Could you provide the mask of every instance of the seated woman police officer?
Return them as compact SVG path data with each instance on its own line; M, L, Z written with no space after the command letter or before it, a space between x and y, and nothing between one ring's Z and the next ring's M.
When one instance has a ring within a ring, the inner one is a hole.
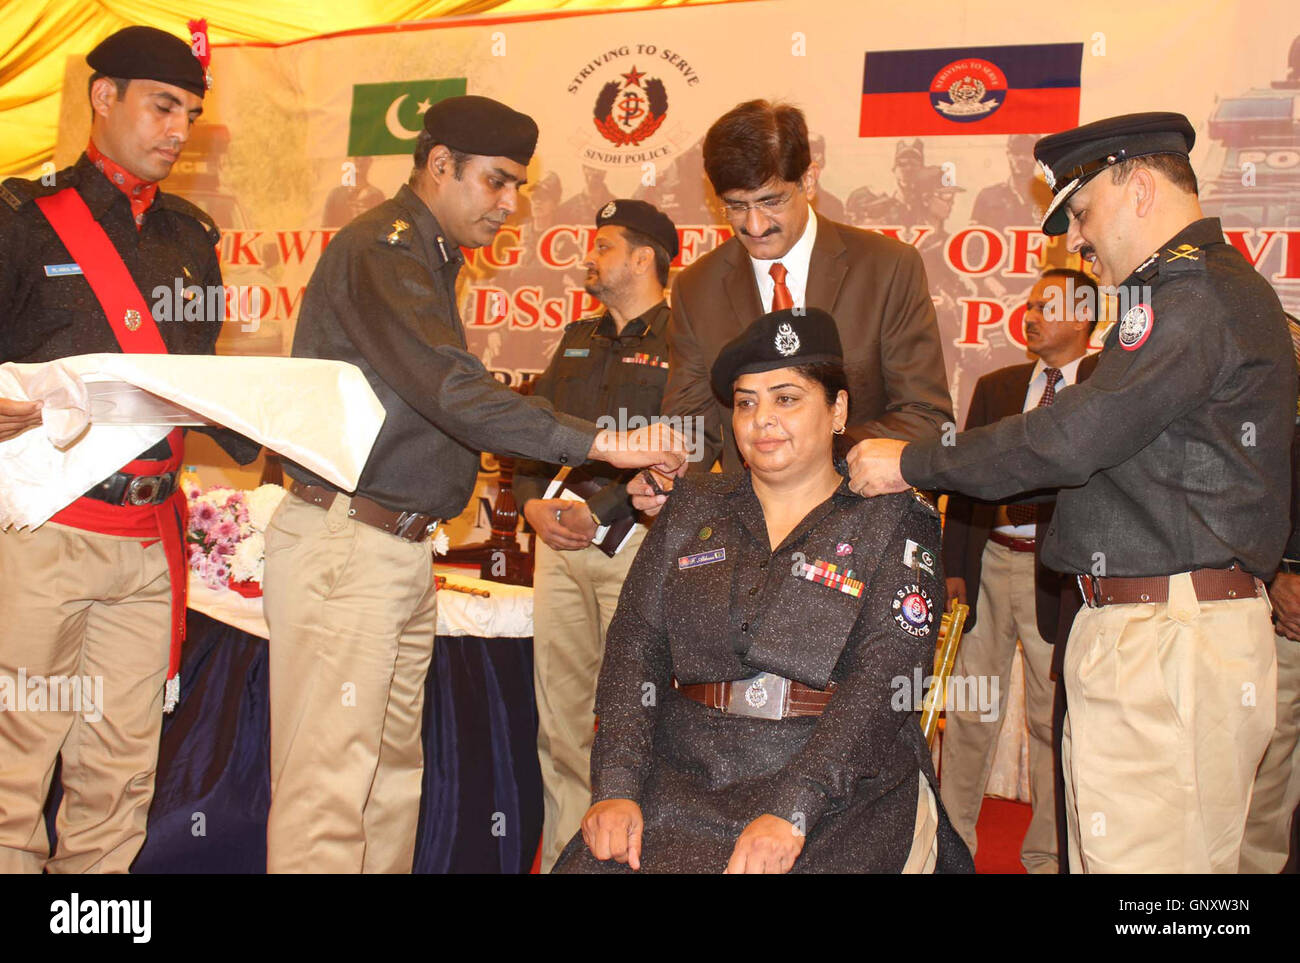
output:
M849 415L842 354L834 320L822 310L766 314L724 348L710 374L714 391L734 406L733 427L748 472L679 479L632 566L608 635L596 704L599 725L592 756L593 804L557 864L556 872L826 872L971 871L970 857L939 805L930 755L918 724L915 679L929 675L944 597L938 516L930 505L909 493L866 499L851 494L833 446Z

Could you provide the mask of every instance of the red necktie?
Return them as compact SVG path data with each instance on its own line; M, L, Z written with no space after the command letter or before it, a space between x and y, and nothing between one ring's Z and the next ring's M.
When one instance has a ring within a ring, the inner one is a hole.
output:
M1037 504L1013 504L1007 506L1007 515L1010 522L1017 526L1035 523L1037 519ZM1062 372L1058 368L1046 367L1044 371L1046 385L1037 407L1049 406L1054 403L1056 392L1056 386L1063 378Z
M774 289L771 310L776 311L790 309L794 306L791 294L785 282L788 272L784 265L778 262L771 265L769 272L774 281Z

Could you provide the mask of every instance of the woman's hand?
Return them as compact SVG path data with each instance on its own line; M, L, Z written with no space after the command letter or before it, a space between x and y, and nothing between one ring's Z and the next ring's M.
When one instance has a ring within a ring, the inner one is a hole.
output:
M792 868L804 845L804 836L792 822L770 814L763 814L747 825L738 838L729 862L724 872L730 874L786 873Z
M582 821L581 826L584 841L595 858L602 860L613 858L616 862L628 864L633 870L639 870L643 820L639 806L635 801L624 798L615 798L599 802L590 807Z

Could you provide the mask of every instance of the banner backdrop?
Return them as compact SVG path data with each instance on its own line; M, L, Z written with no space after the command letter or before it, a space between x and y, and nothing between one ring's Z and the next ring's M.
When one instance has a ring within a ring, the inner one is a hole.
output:
M219 223L228 315L219 350L242 354L287 354L305 286L322 249L342 225L391 194L406 180L423 110L441 98L466 92L492 96L535 116L542 132L522 207L490 247L470 252L460 302L470 348L506 383L515 384L544 368L565 324L597 309L580 285L595 212L611 198L633 196L653 201L675 220L681 236L679 269L731 236L703 177L700 142L711 121L741 100L789 99L805 109L822 173L814 207L833 219L881 231L918 247L925 260L960 422L978 375L1025 359L1021 326L1024 296L1044 265L1079 266L1059 239L1051 243L1037 229L1048 191L1035 177L1030 148L1038 136L1113 114L1147 110L1181 110L1198 129L1193 157L1206 213L1222 217L1228 238L1272 281L1290 311L1300 308L1300 23L1292 0L1071 5L917 0L909 3L759 1L662 10L404 24L280 45L215 47L204 115L166 186L209 211ZM73 162L89 136L85 63L69 62L62 110L59 165Z

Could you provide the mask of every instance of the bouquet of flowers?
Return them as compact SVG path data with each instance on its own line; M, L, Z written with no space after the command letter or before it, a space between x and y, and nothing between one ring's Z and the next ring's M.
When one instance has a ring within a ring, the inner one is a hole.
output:
M260 596L264 567L265 529L286 491L278 485L263 485L250 492L218 487L202 491L195 487L187 489L188 505L187 548L190 569L211 589L229 588L248 597Z

